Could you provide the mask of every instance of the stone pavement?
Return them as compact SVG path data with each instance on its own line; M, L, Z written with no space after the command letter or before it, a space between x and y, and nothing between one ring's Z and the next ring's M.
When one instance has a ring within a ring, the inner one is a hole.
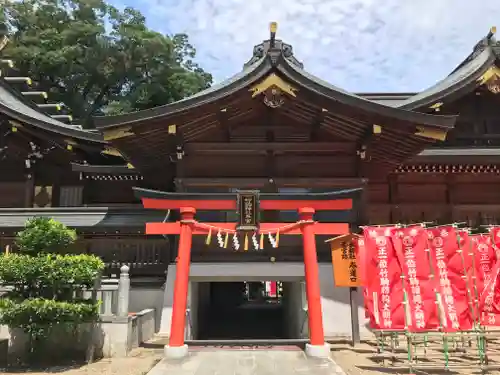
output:
M341 368L331 359L315 359L307 358L302 350L243 350L206 349L206 350L191 351L187 358L180 360L171 360L163 359L146 375L310 375L345 375Z

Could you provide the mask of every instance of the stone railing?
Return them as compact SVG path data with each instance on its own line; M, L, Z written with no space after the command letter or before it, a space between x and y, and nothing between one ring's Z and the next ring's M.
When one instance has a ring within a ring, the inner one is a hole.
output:
M127 317L129 314L129 303L130 287L129 266L123 265L120 269L120 274L119 278L102 278L96 280L96 284L91 291L85 292L84 296L88 298L88 293L92 293L92 299L100 301L101 311L100 311L102 318L111 317Z

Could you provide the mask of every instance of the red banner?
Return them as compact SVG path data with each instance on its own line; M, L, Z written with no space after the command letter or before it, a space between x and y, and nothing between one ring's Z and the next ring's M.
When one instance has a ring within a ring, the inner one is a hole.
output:
M369 319L370 315L367 303L368 299L367 288L365 288L367 277L366 269L367 271L366 263L367 255L366 257L365 241L363 236L359 236L354 239L356 259L358 267L360 277L363 285L362 290L365 303L365 318Z
M466 275L459 245L460 240L457 236L456 230L450 225L427 229L431 259L434 271L439 282L439 288L438 305L440 309L442 317L443 330L448 331L468 330L472 328L472 313L469 303Z
M405 329L405 317L403 301L403 293L401 277L401 268L397 258L391 237L391 232L392 228L386 227L364 227L364 243L366 255L365 262L366 267L365 271L370 277L365 279L366 296L365 303L370 320L371 327L376 329L395 330L400 330Z
M420 226L406 227L408 228L395 229L392 233L393 243L405 276L405 281L404 285L408 301L407 322L409 331L419 331L434 330L440 327L439 315L436 303L436 284L432 276L432 270L430 264L430 260L426 250L428 246L427 239L427 232Z
M364 241L364 237L362 236L357 236L353 239L353 243L355 246L355 252L357 265L358 269L358 273L361 280L363 282L367 279L366 268L366 253Z
M471 246L472 246L471 242L473 236L469 235L468 230L464 230L458 229L457 232L458 244L459 250L463 256L463 267L466 273L473 269L473 258L471 252Z
M497 261L490 273L490 277L485 284L480 297L479 306L482 313L481 318L481 324L488 326L496 326L500 324L500 282L499 278L500 268L500 262Z
M487 296L495 287L496 282L492 280L493 271L496 261L496 252L492 241L498 231L492 231L490 235L482 234L471 236L472 252L474 264L475 287L479 296L479 317L482 325L496 325L500 324L500 320L493 311L492 299ZM484 290L489 288L489 291ZM477 292L473 290L474 294Z
M493 246L495 250L495 254L500 248L500 227L492 227L490 231L491 237L493 241Z
M492 245L492 240L490 236L482 234L472 236L472 251L475 267L476 285L478 289L479 293L481 293L486 283L488 283L491 277L491 272L496 262L495 248Z

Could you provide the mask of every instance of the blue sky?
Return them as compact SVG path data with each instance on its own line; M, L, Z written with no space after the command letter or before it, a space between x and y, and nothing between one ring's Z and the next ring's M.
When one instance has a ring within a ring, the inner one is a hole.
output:
M293 46L296 57L304 63L305 69L327 81L350 91L363 92L409 92L422 90L442 79L468 55L477 41L487 34L491 26L498 25L500 35L500 0L285 0L109 0L118 7L132 6L142 11L150 27L164 33L186 32L198 52L197 62L205 69L213 74L216 81L220 81L238 72L251 55L253 46L269 36L269 21L278 21L278 37Z

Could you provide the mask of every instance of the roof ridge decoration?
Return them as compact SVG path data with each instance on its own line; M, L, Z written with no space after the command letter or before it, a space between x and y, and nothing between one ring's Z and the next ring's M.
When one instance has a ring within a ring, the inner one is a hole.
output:
M483 38L474 46L473 51L470 57L473 59L483 52L486 48L491 47L495 48L495 52L500 52L498 49L500 47L500 43L498 42L494 36L497 30L495 26L493 26L485 37Z
M271 22L270 27L270 38L257 45L254 46L253 50L253 54L250 60L244 64L243 70L258 62L263 58L267 56L270 60L273 66L277 66L281 58L286 60L301 69L304 69L304 65L294 55L292 45L285 43L280 39L276 39L277 26L277 22Z
M500 69L494 62L490 67L477 81L479 86L485 86L491 93L496 94L500 93ZM494 36L497 30L496 27L492 27L487 35L487 36L477 43L472 54L474 57L481 53L488 48L491 50L497 61L500 57L500 42L496 40Z

